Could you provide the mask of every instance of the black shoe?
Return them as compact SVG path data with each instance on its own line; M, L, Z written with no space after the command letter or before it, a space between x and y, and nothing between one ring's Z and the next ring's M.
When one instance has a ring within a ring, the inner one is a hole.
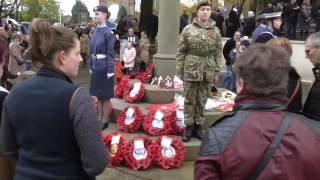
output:
M183 142L189 142L191 139L193 130L193 126L187 126L183 136L182 139Z
M108 123L104 123L106 124L103 124L102 129L103 130L107 129L108 127Z
M202 127L199 125L195 125L194 131L193 132L195 137L196 137L201 140L202 140L202 139L204 135L203 134Z

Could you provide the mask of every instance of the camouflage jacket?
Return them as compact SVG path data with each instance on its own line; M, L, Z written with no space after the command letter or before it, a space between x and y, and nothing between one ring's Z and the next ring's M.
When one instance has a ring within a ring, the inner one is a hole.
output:
M215 21L210 20L208 25L204 27L205 26L200 25L196 17L192 24L185 27L181 33L179 38L178 51L176 57L177 64L176 65L176 74L180 77L185 81L205 81L212 82L214 77L216 73L220 71L221 64L222 48L221 41L221 37L219 29L215 25Z

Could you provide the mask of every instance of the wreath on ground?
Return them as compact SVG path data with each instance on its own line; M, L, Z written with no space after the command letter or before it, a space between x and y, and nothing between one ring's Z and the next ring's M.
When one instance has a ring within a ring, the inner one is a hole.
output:
M155 64L150 64L147 68L145 72L139 73L136 75L136 79L138 79L142 82L145 83L149 83L149 82L151 79L155 68Z
M143 83L139 82L131 83L130 81L126 86L124 90L124 100L127 102L132 103L136 103L141 101L144 96L145 92L145 87Z
M150 109L149 113L146 116L143 122L143 128L148 134L156 136L165 135L169 135L174 133L174 126L175 128L174 121L174 117L172 117L176 114L167 109L160 108L156 109Z
M153 147L152 142L149 138L145 137L134 137L127 145L127 146L125 154L125 161L128 168L135 170L145 170L151 167L153 163Z
M110 162L109 166L111 167L113 166L115 167L120 166L124 159L125 150L126 148L126 144L125 137L118 133L118 132L114 132L108 135L104 135L104 142L106 147L109 151Z
M162 136L155 142L154 147L154 154L153 160L154 158L154 163L159 167L165 169L169 169L178 168L182 166L185 160L185 155L186 151L184 145L181 141L180 139L166 136Z
M143 113L138 106L129 106L121 111L118 117L117 121L117 125L119 130L128 133L133 133L137 131L141 126L143 121Z
M122 98L123 96L124 90L126 86L129 82L130 78L130 76L127 76L123 77L119 84L116 86L115 93L115 97L118 98Z

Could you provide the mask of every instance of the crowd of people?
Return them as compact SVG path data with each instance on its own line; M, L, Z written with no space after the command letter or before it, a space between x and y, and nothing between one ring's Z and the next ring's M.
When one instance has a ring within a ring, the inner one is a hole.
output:
M313 33L306 39L305 46L306 56L314 66L312 70L315 76L315 80L304 104L302 102L301 77L290 63L293 47L287 38L280 38L274 33L281 28L283 13L275 13L271 6L262 13L260 25L255 29L251 29L253 36L252 42L238 30L239 23L232 22L232 18L238 19L238 8L234 6L229 20L227 34L234 36L222 46L221 34L222 28L219 11L213 12L211 4L207 2L201 2L197 7L196 16L191 24L186 24L181 30L176 60L176 75L184 82L184 119L186 128L181 140L188 143L194 136L202 141L200 152L195 164L195 179L313 179L320 176L317 153L320 148L319 138L320 118L320 32ZM120 29L109 21L110 14L106 6L100 5L95 8L94 26L72 28L68 27L52 26L46 19L35 19L27 31L14 31L9 23L0 28L0 76L5 77L0 88L0 110L2 114L0 128L0 177L6 179L91 179L103 172L109 162L109 154L102 139L101 130L107 128L112 107L110 101L114 94L115 78L117 65L123 65L125 74L143 71L151 62L150 45L154 42L155 34L147 30L139 32L132 22L123 21ZM205 114L204 106L213 85L218 82L221 69L222 53L226 60L227 72L224 83L227 88L237 93L234 110L222 116L211 126L206 134L203 133ZM88 64L91 78L89 91L74 84L81 63ZM16 86L9 93L10 85L14 84L13 80L23 72L32 68L38 69L35 77Z
M235 31L234 37L227 41L222 50L221 44L220 33L218 29L210 18L212 12L210 3L204 2L197 7L197 15L192 24L186 26L181 32L176 60L177 60L176 73L184 82L185 110L185 116L186 130L183 135L182 140L188 143L193 136L202 140L200 152L195 164L195 180L210 179L308 179L320 176L317 164L320 158L312 158L318 155L314 149L320 149L319 137L320 117L319 103L320 93L319 85L320 51L320 32L313 33L307 39L305 45L306 56L314 66L313 70L315 79L304 106L302 102L301 77L290 63L290 58L292 54L292 45L288 39L276 36L275 32L281 28L282 20L281 13L272 11L262 13L261 24L253 31L254 37L252 42L246 37L241 37L241 31ZM224 115L214 122L204 136L200 131L204 121L203 106L211 85L216 83L216 75L220 71L221 51L225 56L227 67L228 88L236 92L235 106L233 111Z
M247 16L244 16L237 4L233 5L229 10L225 9L222 10L218 9L212 9L211 19L215 21L217 26L220 30L222 36L231 37L237 30L241 30L243 36L251 37L253 32L256 27L257 22L260 15L264 13L277 12L283 13L281 17L283 22L282 27L277 31L281 36L290 39L294 39L305 40L308 35L312 31L316 32L320 30L320 5L318 4L312 6L308 3L303 3L298 4L296 0L292 0L286 3L282 2L274 3L268 3L266 8L260 12L248 11ZM190 20L191 21L186 12L183 12L180 18L180 33ZM314 23L315 27L312 26Z

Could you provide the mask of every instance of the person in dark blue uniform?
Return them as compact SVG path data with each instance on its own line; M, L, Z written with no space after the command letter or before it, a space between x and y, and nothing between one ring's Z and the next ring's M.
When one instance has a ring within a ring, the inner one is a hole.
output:
M103 126L102 128L104 129L108 127L108 118L111 112L111 105L110 100L114 95L114 80L115 58L115 54L114 47L116 39L114 32L107 26L108 12L108 7L101 5L94 8L95 16L95 21L98 25L93 34L91 42L91 54L90 69L92 73L91 79L90 90L91 95L96 96L98 100L98 107L100 120Z
M280 30L282 22L281 19L281 12L274 12L272 13L265 13L260 16L260 18L262 21L262 22L256 29L253 33L252 38L252 42L255 43L265 43L272 39L277 38L276 33L279 29Z

